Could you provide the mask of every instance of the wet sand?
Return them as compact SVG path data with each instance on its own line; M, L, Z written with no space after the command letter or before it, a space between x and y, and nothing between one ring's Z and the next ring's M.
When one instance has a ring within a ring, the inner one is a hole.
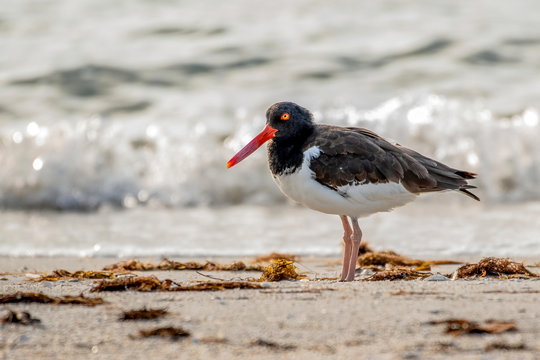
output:
M60 268L71 270L99 270L105 265L117 262L117 258L21 257L0 257L0 294L10 294L20 291L40 292L52 296L84 294L89 297L101 297L108 303L92 307L71 305L19 304L0 305L1 310L27 311L42 322L37 325L0 324L0 359L137 359L160 358L213 359L248 358L323 359L540 359L540 281L520 279L499 280L495 279L440 281L396 281L340 283L334 280L316 280L338 275L339 267L334 259L303 259L298 267L309 275L307 280L264 283L264 289L242 289L202 292L124 292L90 293L96 280L31 282L27 274L37 271L48 272ZM432 325L428 322L448 319L464 319L481 322L491 319L516 322L517 331L498 334L453 336L445 333L445 325ZM139 331L169 326L179 327L190 332L191 336L177 340L154 338L133 338ZM143 308L166 308L170 313L161 319L144 321L119 321L122 311ZM195 280L204 281L211 280L193 271L154 271L137 273L187 283ZM259 272L201 272L220 279L235 280L258 277ZM451 273L458 265L446 265L432 268L433 273ZM526 264L536 263L540 259L527 259ZM225 264L234 259L214 259ZM179 260L202 261L206 259L175 259ZM159 259L142 259L155 262ZM529 268L539 273L538 268Z

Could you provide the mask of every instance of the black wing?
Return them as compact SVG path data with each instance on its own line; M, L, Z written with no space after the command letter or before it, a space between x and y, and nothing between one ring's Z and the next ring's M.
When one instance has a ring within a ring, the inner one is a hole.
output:
M324 185L335 189L343 185L372 183L374 184L391 182L400 183L413 193L429 192L445 190L458 190L478 201L480 199L466 189L476 188L467 183L467 179L474 179L476 174L469 172L457 170L443 164L397 144L392 144L376 134L366 129L318 125L314 133L305 144L305 149L316 145L321 151L320 156L311 160L310 167L315 174L315 179Z

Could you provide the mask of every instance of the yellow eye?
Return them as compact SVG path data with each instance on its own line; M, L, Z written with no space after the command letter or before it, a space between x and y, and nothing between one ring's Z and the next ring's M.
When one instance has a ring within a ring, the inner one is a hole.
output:
M289 113L285 113L281 116L281 120L288 120L290 117Z

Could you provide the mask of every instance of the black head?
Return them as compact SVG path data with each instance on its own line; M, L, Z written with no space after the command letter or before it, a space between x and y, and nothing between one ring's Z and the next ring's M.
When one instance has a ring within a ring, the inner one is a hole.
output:
M227 167L231 167L243 160L266 142L273 139L269 146L269 151L277 154L271 157L271 167L273 172L280 171L273 164L274 162L279 163L280 170L283 167L297 166L302 160L302 145L314 130L312 115L308 110L292 102L281 102L273 105L266 111L267 122L267 126L252 140L243 148L227 163Z
M313 116L309 110L291 102L279 102L269 107L266 113L267 124L278 131L274 134L276 138L294 137L306 132L310 132L313 127Z

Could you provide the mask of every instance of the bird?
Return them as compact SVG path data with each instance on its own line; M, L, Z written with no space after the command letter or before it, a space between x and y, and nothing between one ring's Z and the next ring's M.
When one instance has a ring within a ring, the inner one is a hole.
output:
M344 249L340 281L353 281L362 233L357 219L379 212L386 212L410 202L423 193L454 190L475 200L481 200L469 190L477 187L467 183L477 177L475 173L455 169L399 144L390 141L365 128L335 126L315 123L312 113L307 109L292 102L278 102L269 107L266 113L266 127L226 163L228 169L246 158L266 142L269 167L274 181L284 195L296 202L319 212L338 215L342 221Z

